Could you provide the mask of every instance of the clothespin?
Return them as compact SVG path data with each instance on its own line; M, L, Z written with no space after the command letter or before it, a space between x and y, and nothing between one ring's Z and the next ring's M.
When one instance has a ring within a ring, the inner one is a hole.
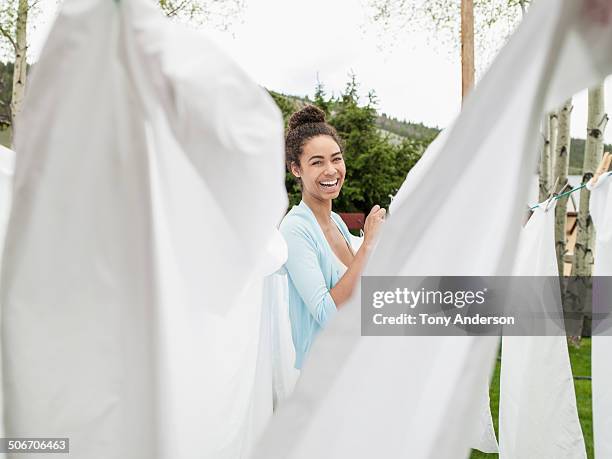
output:
M551 187L551 192L547 200L546 199L545 211L546 213L549 209L550 203L551 203L555 195L555 190L559 182L559 177L557 177L555 182L552 188Z
M600 176L608 171L612 162L612 156L609 152L605 152L603 157L594 175L591 180L591 186L595 186Z

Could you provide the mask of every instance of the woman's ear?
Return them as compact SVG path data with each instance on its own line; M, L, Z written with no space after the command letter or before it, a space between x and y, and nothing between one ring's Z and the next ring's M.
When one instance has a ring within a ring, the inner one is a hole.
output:
M293 175L297 178L301 178L301 174L299 166L294 162L292 162L291 165L291 171Z

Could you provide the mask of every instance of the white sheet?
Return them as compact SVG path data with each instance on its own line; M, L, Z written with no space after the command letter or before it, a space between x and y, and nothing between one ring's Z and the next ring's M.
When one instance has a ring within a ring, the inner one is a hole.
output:
M10 213L12 197L12 180L14 171L15 153L11 150L1 145L0 146L0 272L1 270L1 265L2 255L6 230Z
M236 458L248 454L249 442L257 435L251 420L266 417L254 395L261 314L262 278L269 271L271 254L265 248L286 207L281 116L269 95L203 36L169 23L148 0L66 0L33 73L16 135L17 160L13 212L8 230L2 284L4 394L8 436L70 436L70 455L80 458Z
M264 307L268 312L268 321L271 337L269 352L272 358L272 381L274 404L276 408L292 393L300 373L294 366L295 360L295 351L291 335L291 327L288 306L288 284L286 271L282 269L266 277L264 287L265 294Z
M2 255L4 247L6 229L8 224L10 213L12 198L12 181L14 170L15 154L12 150L0 145L0 275L2 268ZM0 433L4 435L4 420L2 416L0 420ZM0 409L3 413L4 401L3 403L4 396L0 392ZM0 365L0 379L2 375L2 369ZM0 458L6 455L0 454Z
M499 416L500 458L543 459L575 459L586 458L586 450L578 415L573 378L565 336L504 336L502 340L502 358L501 362ZM555 206L551 204L546 212L545 205L538 207L521 233L514 274L518 276L558 277L554 242ZM562 314L560 290L557 284L553 298L538 297L536 292L530 297L535 300L542 299L543 313L550 313L549 307L552 302L558 306L557 313Z
M612 338L608 333L599 336L595 334L592 338L592 398L593 420L594 450L596 459L612 459ZM593 272L593 276L612 276L612 176L608 175L600 178L596 186L592 188L590 204L590 211L596 230L595 264Z
M593 2L566 0L541 0L534 2L527 17L464 105L463 111L436 149L429 150L408 176L366 273L380 275L509 275L512 270L527 188L537 161L539 120L544 112L560 104L568 96L599 81L612 70L612 26L589 7ZM444 338L360 337L359 299L353 299L314 344L293 396L275 416L254 457L292 459L350 457L354 459L376 457L451 458L467 457L474 437L478 432L479 399L491 372L497 348L496 338ZM465 203L478 203L466 208Z

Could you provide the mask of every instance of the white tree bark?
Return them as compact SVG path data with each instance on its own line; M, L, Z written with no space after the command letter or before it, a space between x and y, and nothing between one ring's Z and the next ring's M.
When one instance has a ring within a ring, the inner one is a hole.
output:
M556 152L557 141L558 133L558 112L551 112L549 120L550 137L551 145L550 143L551 151L551 185L556 177L553 177L554 167L554 156Z
M11 114L13 127L15 125L15 121L20 112L25 93L26 83L27 57L27 32L28 0L19 0L15 28L15 41L14 39L15 55L11 103Z
M582 184L588 182L593 175L601 159L603 152L603 135L608 119L604 109L604 88L603 83L588 91L588 112L587 131L583 169ZM589 212L590 192L584 187L580 194L580 206L578 216L577 240L573 266L573 274L580 276L590 276L593 260L593 244L594 238L593 227Z
M558 113L558 129L556 147L554 158L554 176L558 184L555 192L559 193L567 188L568 180L569 157L570 151L570 132L571 112L573 108L572 99L568 99L564 104ZM555 225L555 241L559 274L563 277L564 271L564 258L566 251L566 211L568 197L566 196L558 200L555 212L556 212Z
M551 191L552 184L552 159L551 148L552 144L551 135L551 124L550 120L552 115L546 115L543 120L542 129L543 127L544 145L540 158L539 173L539 202L542 202L547 199Z
M580 192L580 202L577 220L577 236L574 253L571 275L571 280L567 287L566 296L567 309L572 312L572 323L577 327L569 332L571 336L580 337L582 333L584 314L590 312L591 308L590 278L594 260L594 251L595 231L589 211L590 191L585 187ZM587 130L583 168L582 184L586 184L592 177L602 156L603 150L603 135L608 119L604 109L604 86L602 82L600 85L588 91L588 113Z

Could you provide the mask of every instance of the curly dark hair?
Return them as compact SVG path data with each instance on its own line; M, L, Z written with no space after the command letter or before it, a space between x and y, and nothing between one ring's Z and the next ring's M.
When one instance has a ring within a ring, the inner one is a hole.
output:
M326 135L332 137L337 144L343 149L343 144L335 128L325 121L325 113L320 109L313 105L307 105L291 115L285 139L286 166L290 172L292 163L300 164L299 160L302 154L304 144L309 140L320 135Z

